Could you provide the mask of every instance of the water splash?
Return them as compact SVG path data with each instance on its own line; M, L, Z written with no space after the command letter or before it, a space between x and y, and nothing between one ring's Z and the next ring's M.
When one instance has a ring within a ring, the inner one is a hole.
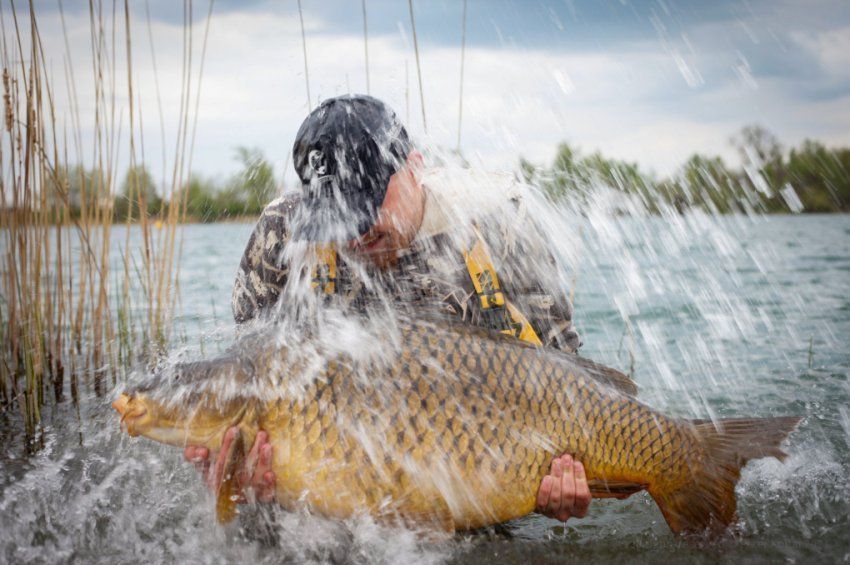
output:
M812 218L717 217L701 213L648 215L637 202L621 203L603 186L591 193L590 206L556 208L539 199L529 203L566 268L556 276L564 292L576 282L576 320L584 340L585 355L624 369L628 358L618 345L628 319L634 335L631 347L643 400L687 416L797 413L809 417L792 444L792 456L786 464L762 463L749 466L740 487L744 537L711 550L686 549L668 538L659 514L639 498L621 503L595 502L590 520L572 523L563 536L552 533L558 525L537 516L512 524L516 540L465 538L430 543L405 532L356 521L343 525L297 514L283 514L284 555L319 560L361 555L429 561L534 552L573 557L611 555L627 550L656 558L715 555L842 558L849 550L838 541L847 530L847 494L840 479L850 466L845 453L850 441L845 403L850 362L840 336L846 335L848 305L843 287L850 264L846 217ZM4 555L22 559L118 557L131 548L156 560L191 558L199 553L242 558L271 559L261 543L236 533L236 544L225 543L226 535L212 523L212 505L195 475L173 450L121 439L99 399L85 399L81 425L70 411L61 409L49 419L44 450L30 459L9 458L16 444L4 446L0 508L5 517L0 540ZM227 266L238 254L244 237L234 237L233 249L223 248L210 276L225 304L231 281ZM342 339L347 329L330 342L342 350L359 351L365 342ZM813 336L816 366L808 370L809 336ZM203 317L204 299L185 315ZM637 212L627 216L613 212L624 207ZM355 322L342 319L341 329Z

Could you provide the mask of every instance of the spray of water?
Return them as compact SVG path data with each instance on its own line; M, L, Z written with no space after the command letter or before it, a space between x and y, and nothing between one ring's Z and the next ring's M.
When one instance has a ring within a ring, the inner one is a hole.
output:
M847 414L831 409L830 398L847 398L847 359L838 343L847 322L828 315L842 304L838 288L848 249L838 250L836 265L816 261L833 251L817 245L803 223L791 237L771 220L755 215L721 217L699 211L653 210L640 198L625 198L615 188L591 180L579 198L552 203L538 187L488 175L439 153L427 159L443 165L425 176L430 195L454 227L445 244L427 250L433 258L419 283L443 284L466 274L456 259L471 237L473 221L492 248L497 271L508 281L527 278L537 282L544 294L575 297L575 319L586 355L632 373L644 401L668 413L692 417L798 414L809 417L785 465L770 460L748 466L738 490L745 539L727 543L722 551L764 551L768 541L792 532L813 543L846 527L846 491L839 478L846 468ZM440 560L448 556L529 550L521 541L507 548L486 538L430 538L405 527L382 525L361 514L339 522L310 515L303 508L242 521L223 529L214 525L212 505L192 470L181 464L176 450L124 439L115 429L114 420L96 400L85 407L78 433L64 427L75 416L57 411L46 450L24 463L13 459L11 445L1 461L5 483L0 486L0 514L11 518L1 537L5 555L13 558L117 556L130 546L156 560L183 559L202 551L232 558L272 559L281 552L297 560L346 560L358 555L381 560ZM370 268L342 247L340 254L369 296L368 301L337 302L317 295L311 285L313 249L295 241L281 250L280 261L290 263L292 275L267 320L239 330L257 351L289 351L245 382L233 378L240 370L222 371L217 380L167 386L173 406L187 407L203 392L221 399L298 400L322 377L328 360L344 356L361 370L351 372L360 385L375 383L371 372L391 365L403 347L399 321L443 302L401 302L395 290L411 285L409 277ZM595 502L592 518L565 529L575 556L589 548L632 546L657 555L682 553L666 536L662 518L641 494L624 503ZM366 425L354 419L341 424L360 447L365 461L375 461L381 451L374 431L388 428L379 388ZM419 480L426 476L445 500L460 506L468 499L468 492L458 491L451 466L412 467L407 470ZM564 545L548 520L529 518L514 524L519 539L533 538L536 550L550 552ZM151 374L139 372L128 388L160 386L179 375L186 352ZM803 280L786 262L807 260L788 251L798 245L811 250L815 268L825 273L820 281ZM777 552L783 556L839 555L840 547ZM443 364L424 358L449 385L456 377ZM838 217L823 225L846 239L847 228ZM807 369L810 335L822 364ZM539 446L547 438L522 436L525 446ZM269 534L257 541L258 530Z

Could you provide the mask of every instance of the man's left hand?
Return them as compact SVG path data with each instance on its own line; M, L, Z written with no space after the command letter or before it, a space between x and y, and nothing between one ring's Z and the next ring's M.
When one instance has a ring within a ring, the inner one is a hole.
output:
M239 489L239 496L236 503L244 503L248 501L248 494L252 495L252 500L259 502L270 502L274 500L275 494L275 476L272 470L272 449L267 432L261 430L257 435L253 446L237 473L236 478ZM213 462L208 448L200 446L187 446L184 451L185 459L193 463L205 479L208 486L213 492L218 492L225 472L225 457L215 457ZM232 426L225 433L219 453L227 453L239 430Z
M566 454L553 460L551 467L550 474L543 478L538 492L535 510L545 516L565 522L572 517L580 518L585 516L591 501L591 496L584 468L580 462L574 461L571 455Z

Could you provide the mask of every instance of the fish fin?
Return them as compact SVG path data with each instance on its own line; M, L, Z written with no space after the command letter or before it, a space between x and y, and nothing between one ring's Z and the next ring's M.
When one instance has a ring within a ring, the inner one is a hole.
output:
M649 491L657 503L669 526L674 532L719 534L736 518L735 487L740 477L740 470L749 460L771 456L783 461L787 454L780 449L780 444L796 427L801 420L798 416L760 419L735 419L719 420L715 423L702 421L692 426L703 448L703 458L694 462L690 468L691 476L689 481L670 490L665 490L663 479L658 486L650 486Z
M224 524L233 520L237 513L237 499L241 495L237 474L245 456L244 441L241 432L237 432L227 452L220 453L218 457L225 457L223 473L216 500L216 515L218 523Z
M629 377L625 374L617 370L594 362L574 354L574 361L585 370L588 376L601 383L611 387L629 396L637 396L638 390L636 383Z
M624 481L616 481L597 479L592 479L588 481L588 487L593 498L611 498L624 499L647 488L648 484L643 484Z

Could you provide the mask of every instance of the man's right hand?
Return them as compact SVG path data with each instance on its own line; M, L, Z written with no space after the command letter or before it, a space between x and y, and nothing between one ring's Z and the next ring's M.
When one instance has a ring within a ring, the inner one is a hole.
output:
M274 500L275 492L275 476L271 468L272 456L272 447L268 440L268 433L260 431L242 467L237 474L237 483L239 487L239 498L237 502L242 503L249 501L270 502ZM211 453L207 448L200 446L187 446L184 450L184 458L194 464L203 477L208 487L214 492L218 491L222 481L225 468L225 459L218 457L210 457ZM220 452L228 451L238 432L237 428L231 427L225 433Z
M574 460L570 454L565 454L554 459L551 466L550 474L544 477L539 488L537 498L535 510L545 516L565 522L572 517L581 518L586 515L592 499L583 465L579 462Z

